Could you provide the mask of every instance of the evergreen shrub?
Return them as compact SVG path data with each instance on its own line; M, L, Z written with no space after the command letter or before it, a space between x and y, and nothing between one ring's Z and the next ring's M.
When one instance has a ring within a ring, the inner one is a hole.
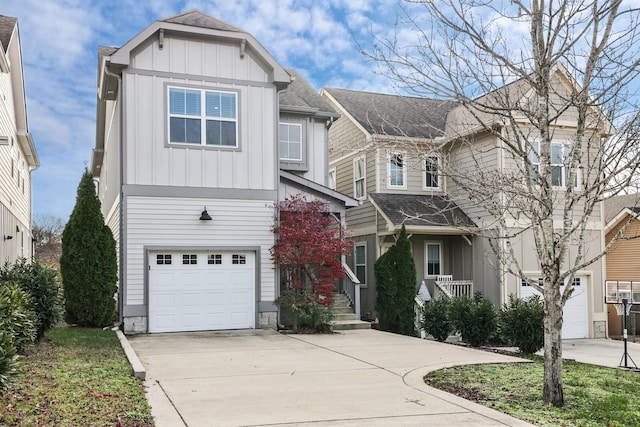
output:
M24 352L25 347L35 342L37 333L38 321L31 296L20 288L17 283L2 282L0 285L0 330L7 333L13 340L13 345L18 353Z
M449 317L449 310L450 300L446 297L442 297L427 303L423 307L422 312L421 325L424 330L438 341L443 342L447 339L449 335L455 331L454 326Z
M543 302L539 295L533 295L525 299L518 298L514 295L510 295L508 303L504 304L501 311L500 318L501 328L502 334L509 343L518 347L522 353L533 354L542 348L544 344L544 330L543 321L544 313Z
M498 327L498 314L492 303L483 297L481 293L477 292L472 299L465 297L456 297L451 300L449 312L451 320L455 327L460 332L463 341L474 347L478 347L487 343L496 334Z

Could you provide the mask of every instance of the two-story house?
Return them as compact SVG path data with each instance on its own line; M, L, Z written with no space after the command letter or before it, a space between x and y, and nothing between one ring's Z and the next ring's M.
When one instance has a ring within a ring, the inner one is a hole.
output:
M303 192L310 198L322 198L342 218L347 207L358 205L355 200L326 187L328 158L327 129L339 115L294 70L285 70L250 33L194 10L154 22L120 48L100 48L99 56L96 146L92 158L92 172L99 180L99 194L105 219L118 243L119 265L119 313L126 333L184 331L277 327L278 309L274 302L279 293L278 273L268 253L275 240L272 230L276 204L290 194Z
M16 18L0 15L0 192L0 233L2 237L0 244L0 262L13 262L19 258L30 258L32 254L31 209L31 172L40 165L32 138L28 128L22 57L18 22Z
M521 279L511 274L494 252L486 233L496 220L466 197L450 176L457 174L468 179L479 177L478 168L487 171L509 168L513 160L499 146L498 138L464 115L466 107L447 101L326 88L321 93L342 116L330 129L330 181L336 189L362 201L362 205L347 212L347 229L355 245L350 262L361 283L362 317L375 318L375 287L374 262L394 241L404 224L410 237L417 272L416 291L423 280L432 294L444 293L473 295L477 290L498 306L508 301L508 295L528 296L535 291ZM586 269L578 272L573 283L574 291L564 310L563 338L597 337L606 335L606 314L602 292L604 263L600 259ZM507 218L508 227L513 231L514 255L528 278L537 279L540 273L531 231L515 232L522 226L516 218ZM603 247L603 227L600 209L596 209L586 234L585 251L597 254ZM558 149L570 136L576 124L567 117L562 117L555 133ZM570 82L558 70L554 75L560 87ZM503 126L496 120L495 127ZM511 87L513 95L519 92Z

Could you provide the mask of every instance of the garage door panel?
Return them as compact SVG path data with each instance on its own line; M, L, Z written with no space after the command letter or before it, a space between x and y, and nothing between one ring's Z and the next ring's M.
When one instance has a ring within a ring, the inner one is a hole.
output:
M573 294L565 304L563 311L563 316L562 339L588 338L588 314L587 281L586 277L578 277L575 282ZM521 297L525 298L535 294L541 295L531 286L522 286ZM564 291L565 286L561 286L561 292Z
M189 252L189 264L182 264L183 253L170 253L173 264L157 265L157 254L150 255L149 294L149 332L162 332L253 328L255 324L255 283L254 254L233 252L222 253L221 264L208 264L209 253L197 253L197 258L190 256L196 253ZM232 264L233 259L245 261L243 263ZM242 256L231 257L234 253Z

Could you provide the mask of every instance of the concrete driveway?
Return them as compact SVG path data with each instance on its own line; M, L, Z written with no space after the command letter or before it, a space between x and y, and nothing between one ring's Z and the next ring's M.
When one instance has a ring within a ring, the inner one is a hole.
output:
M507 356L372 330L359 330L330 335L284 335L271 331L216 332L150 335L130 338L130 342L147 370L148 395L158 427L301 425L326 426L453 426L462 425L485 426L520 426L529 424L425 385L422 378L428 371L459 364L501 362L519 360Z

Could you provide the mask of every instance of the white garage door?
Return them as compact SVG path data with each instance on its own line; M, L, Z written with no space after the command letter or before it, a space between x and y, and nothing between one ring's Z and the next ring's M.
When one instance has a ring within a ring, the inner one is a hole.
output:
M163 252L150 252L149 259L149 332L172 332L255 328L255 261L253 252L199 252L189 251L177 252L173 251Z
M571 297L566 303L563 312L563 318L562 339L588 338L588 315L587 282L586 277L576 277L573 284L574 291ZM525 298L535 293L539 294L533 287L523 285L521 296ZM563 285L561 292L565 289Z

